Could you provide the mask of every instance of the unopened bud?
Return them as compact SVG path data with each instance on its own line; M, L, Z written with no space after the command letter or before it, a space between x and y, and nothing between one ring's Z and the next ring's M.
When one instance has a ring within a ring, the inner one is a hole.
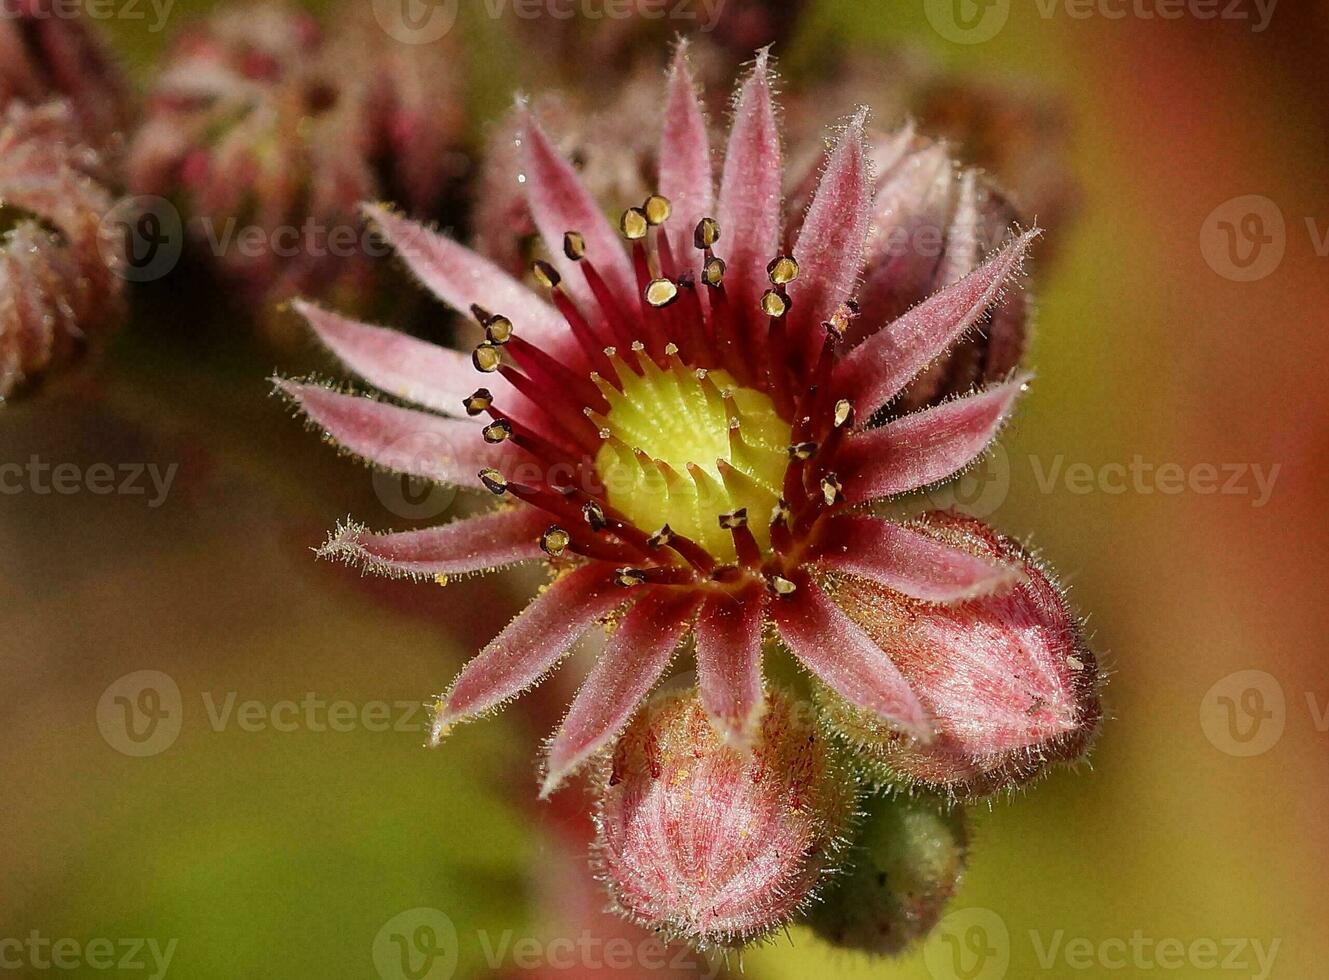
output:
M622 913L639 924L702 946L738 944L765 935L800 914L831 866L856 799L854 778L840 769L807 704L781 692L769 693L757 736L748 754L728 745L708 717L695 689L666 690L647 703L621 738L602 778L597 849L609 890Z

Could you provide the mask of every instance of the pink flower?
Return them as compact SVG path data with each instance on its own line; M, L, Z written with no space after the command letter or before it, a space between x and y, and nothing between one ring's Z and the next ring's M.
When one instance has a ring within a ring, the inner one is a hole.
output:
M115 322L120 313L121 279L116 275L123 245L113 224L103 221L114 199L90 174L100 169L100 157L79 142L79 130L68 105L52 103L34 109L17 102L0 113L0 401L56 365L71 359L84 343Z
M750 744L764 711L763 640L772 635L824 686L916 745L931 745L941 734L922 671L912 680L823 584L828 576L851 575L926 605L957 603L1011 589L1023 575L1021 567L869 512L874 504L947 479L977 459L996 436L1028 380L1022 375L881 426L873 423L913 378L980 321L1015 280L1034 233L1020 235L964 276L891 323L855 323L854 303L874 206L862 112L841 129L798 235L785 253L780 133L765 53L740 88L717 195L706 123L683 55L668 75L657 194L624 213L616 230L528 112L520 146L528 204L553 260L535 267L547 300L464 247L375 206L369 212L424 284L453 308L472 310L488 338L466 355L300 304L316 333L353 371L413 409L286 380L279 387L338 444L379 466L492 492L505 507L428 531L373 535L353 525L335 533L323 552L390 574L452 577L544 558L555 581L464 669L437 707L435 735L499 706L542 678L598 620L615 624L607 645L549 746L544 792L549 793L620 731L689 636L694 645L701 703L718 731L733 745ZM969 240L978 211L958 211L950 233Z
M661 692L648 702L619 741L602 775L595 857L616 906L631 921L702 947L747 942L784 925L805 909L840 850L840 838L850 822L857 789L853 777L841 770L818 732L809 706L781 693L768 694L763 717L749 754L728 746L712 727L695 689Z

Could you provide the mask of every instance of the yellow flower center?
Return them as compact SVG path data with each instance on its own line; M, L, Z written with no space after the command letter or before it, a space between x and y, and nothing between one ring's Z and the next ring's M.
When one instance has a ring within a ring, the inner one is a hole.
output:
M764 393L737 385L727 372L690 370L675 357L669 370L662 370L646 356L637 357L644 374L620 368L624 391L601 385L611 406L606 416L598 419L605 442L595 461L610 504L643 530L655 533L666 527L695 541L722 562L733 562L737 555L729 526L744 519L763 551L769 548L769 520L780 494L788 459L791 428Z

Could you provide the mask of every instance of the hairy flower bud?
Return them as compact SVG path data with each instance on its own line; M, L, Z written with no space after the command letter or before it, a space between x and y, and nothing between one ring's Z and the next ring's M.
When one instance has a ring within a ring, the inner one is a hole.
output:
M937 540L984 558L1006 562L1023 572L1022 582L1001 592L951 605L931 605L856 576L836 575L826 588L839 604L890 657L932 716L937 736L927 745L909 737L822 687L816 697L826 725L853 748L869 773L884 782L919 786L966 800L1031 781L1054 763L1075 760L1085 755L1099 725L1101 673L1058 586L1024 549L975 520L955 513L933 512L915 527Z
M648 702L618 742L604 779L599 808L597 851L608 887L621 912L640 924L703 946L744 942L782 926L799 913L829 868L851 813L856 788L852 778L838 769L807 705L783 693L770 693L750 755L730 746L713 726L695 689L664 691Z
M112 205L112 196L89 174L100 168L98 155L79 144L77 125L68 105L50 104L34 109L17 102L0 114L0 400L9 397L23 384L73 356L83 343L119 318L121 279L115 274L123 248L112 224L103 220Z
M846 853L846 866L809 917L809 924L820 937L835 945L879 955L898 955L934 928L958 884L966 864L968 833L962 809L947 808L932 797L888 794L869 800L852 848Z
M89 25L53 0L6 0L0 18L0 109L16 100L35 106L50 100L66 100L78 125L82 140L100 151L110 151L127 128L133 116L129 82Z

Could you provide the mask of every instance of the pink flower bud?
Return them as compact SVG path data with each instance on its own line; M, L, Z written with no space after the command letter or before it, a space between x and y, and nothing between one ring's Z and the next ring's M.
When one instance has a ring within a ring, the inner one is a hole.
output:
M784 925L802 910L832 862L855 799L855 781L837 767L830 749L819 734L809 706L782 693L770 693L750 755L728 745L711 723L695 689L659 693L646 705L619 740L604 779L598 815L597 852L609 890L623 914L642 925L703 946L742 943Z
M968 834L962 809L947 809L936 799L893 794L870 800L852 848L847 852L845 871L834 879L822 902L813 909L808 922L818 935L834 945L880 955L897 955L931 931L954 893L966 864Z
M119 317L121 279L116 275L123 245L112 222L103 221L113 203L110 194L90 175L100 167L97 155L79 144L77 126L68 105L50 104L34 109L17 102L0 113L0 400L9 397L22 385L71 358L81 347Z
M818 689L817 702L829 727L854 748L870 773L883 781L921 786L958 798L975 798L1028 782L1057 762L1077 760L1087 752L1100 720L1101 673L1059 588L1026 550L973 519L953 513L932 512L915 527L945 544L1020 568L1024 577L1018 585L997 593L950 605L932 605L855 576L837 575L827 589L852 620L886 651L934 719L937 735L928 745L916 741L825 689Z

